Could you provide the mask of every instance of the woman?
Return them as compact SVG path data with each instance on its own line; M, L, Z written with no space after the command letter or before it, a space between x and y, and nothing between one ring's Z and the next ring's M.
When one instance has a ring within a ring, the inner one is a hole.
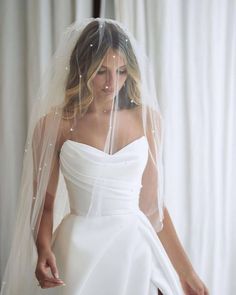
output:
M163 199L163 174L162 165L163 121L157 101L153 74L146 58L131 35L115 21L103 19L89 19L82 25L74 24L68 28L62 38L38 97L32 116L28 135L21 190L21 201L17 219L13 245L5 274L5 279L1 294L82 294L86 295L97 294L126 294L145 295L158 294L158 290L167 295L188 294L208 294L207 289L194 270L178 239ZM33 281L32 274L34 268L38 285Z

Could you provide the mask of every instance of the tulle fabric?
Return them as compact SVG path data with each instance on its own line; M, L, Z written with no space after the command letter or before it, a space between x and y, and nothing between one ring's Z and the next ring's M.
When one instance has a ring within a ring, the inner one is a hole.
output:
M11 249L4 275L0 295L30 294L40 294L34 274L37 258L37 252L36 243L44 210L50 209L53 203L53 222L52 235L62 219L70 210L69 200L64 178L60 171L59 154L64 141L69 140L86 144L103 152L104 164L107 156L112 155L142 136L146 136L148 144L148 160L143 174L140 192L139 207L147 217L156 232L162 231L163 222L164 193L162 153L163 147L164 123L155 90L154 74L147 57L130 33L117 21L99 18L87 19L81 23L74 23L67 28L61 37L59 44L44 75L40 88L35 98L35 103L32 109L26 142L19 196L19 200ZM102 171L102 164L101 169L94 178L89 208L85 215L86 219L92 216L101 216L103 211L103 195L100 187ZM103 110L98 116L91 107L96 102L97 96L94 86L94 78L98 75L106 75L106 82L102 88L110 109ZM113 77L109 68L101 68L106 61L108 50L112 50L113 68L119 70ZM120 85L122 74L126 77L124 84ZM107 94L112 84L111 92L115 95ZM31 285L34 280L36 285Z

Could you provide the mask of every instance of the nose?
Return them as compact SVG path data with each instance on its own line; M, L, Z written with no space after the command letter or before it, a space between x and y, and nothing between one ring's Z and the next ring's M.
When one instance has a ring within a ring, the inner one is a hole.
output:
M116 77L115 73L111 72L107 74L106 79L106 84L105 88L108 89L112 89L112 91L115 87L116 81Z

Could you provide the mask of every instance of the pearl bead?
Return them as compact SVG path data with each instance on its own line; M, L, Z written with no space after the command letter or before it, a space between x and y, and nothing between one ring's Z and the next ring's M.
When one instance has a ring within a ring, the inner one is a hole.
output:
M80 73L79 77L82 78L82 75Z
M27 151L27 149L25 149L25 154Z
M91 42L90 47L93 47L93 44Z
M43 168L39 167L39 171L43 170L41 169Z
M114 58L117 56L113 55L113 59Z
M33 200L37 199L35 198L37 197L33 197Z
M52 143L50 143L49 145L51 148L52 144Z
M68 67L66 65L65 69L68 70Z
M71 133L73 131L75 130L72 128L70 128Z
M128 42L128 39L125 39L126 42Z
M108 89L108 86L105 86L105 89Z

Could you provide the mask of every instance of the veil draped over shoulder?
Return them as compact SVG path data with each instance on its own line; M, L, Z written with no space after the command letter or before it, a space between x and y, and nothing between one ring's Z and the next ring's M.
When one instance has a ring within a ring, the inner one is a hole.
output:
M58 48L53 56L45 74L33 106L27 135L19 195L19 202L11 249L4 275L1 290L1 295L31 294L41 294L42 290L38 287L34 272L37 261L37 252L36 243L44 210L53 209L53 235L61 221L70 211L70 206L65 181L60 170L60 152L67 140L79 142L100 150L106 163L106 157L113 157L128 145L143 136L147 137L148 147L148 158L141 183L136 183L137 192L140 196L138 206L149 220L156 232L161 231L163 224L163 210L164 206L162 153L163 147L163 118L161 114L156 93L153 71L146 56L131 34L117 21L106 19L87 19L81 23L74 23L67 28L61 37ZM87 217L103 215L103 196L100 192L100 179L103 166L101 162L101 168L94 177L91 200L86 210L80 213ZM130 183L136 181L131 178Z

